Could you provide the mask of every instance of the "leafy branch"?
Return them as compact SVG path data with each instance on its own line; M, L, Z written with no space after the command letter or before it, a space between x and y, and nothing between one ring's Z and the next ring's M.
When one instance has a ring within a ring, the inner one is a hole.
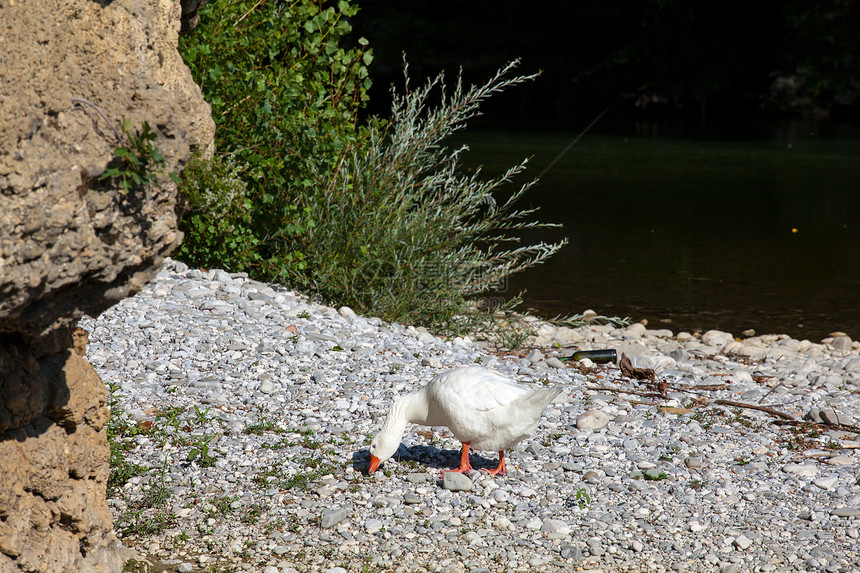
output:
M154 143L158 135L152 130L148 122L144 122L141 130L135 133L132 130L132 121L126 118L123 122L123 132L128 142L127 146L117 147L114 151L115 160L111 162L101 175L99 179L119 179L121 188L127 193L134 187L157 184L158 175L164 175L165 158ZM175 174L170 174L172 180L179 182Z

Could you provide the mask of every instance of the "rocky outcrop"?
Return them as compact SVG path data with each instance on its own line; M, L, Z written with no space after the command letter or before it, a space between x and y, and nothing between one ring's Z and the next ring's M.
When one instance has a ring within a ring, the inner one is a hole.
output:
M47 1L0 0L0 317L0 571L120 571L122 563L105 498L109 450L104 428L108 416L104 386L83 356L83 343L74 344L73 327L84 313L94 315L142 287L159 269L164 258L181 241L174 212L177 188L165 174L180 171L194 147L208 149L215 133L208 106L177 53L181 9L179 0ZM114 158L113 150L128 143L121 129L127 120L135 133L147 122L157 136L153 142L165 157L156 185L135 185L126 190L113 178L99 178Z

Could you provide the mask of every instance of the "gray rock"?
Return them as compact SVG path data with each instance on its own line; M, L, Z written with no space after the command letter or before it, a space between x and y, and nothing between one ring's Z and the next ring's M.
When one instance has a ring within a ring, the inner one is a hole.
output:
M584 429L588 428L595 430L605 428L609 423L609 416L604 412L600 410L591 410L578 416L576 422L576 427L579 429Z
M731 333L714 330L709 330L702 335L701 340L703 344L717 348L722 348L734 340Z
M821 420L825 423L831 425L841 425L839 424L853 425L854 420L847 416L838 414L833 408L822 408L819 413Z
M558 531L563 528L568 528L568 524L564 521L556 519L548 519L543 522L540 530L545 533L553 533Z
M544 356L538 349L532 349L525 358L525 359L533 364L535 364L543 360L544 360Z
M830 514L834 516L841 517L851 517L860 518L860 507L842 507L840 508L835 508L831 510Z
M349 512L347 508L338 508L336 509L324 510L321 517L321 528L330 528L347 518Z
M442 476L442 485L445 490L452 491L471 491L473 487L472 481L465 475L459 472L447 471Z
M819 408L815 407L811 407L804 416L804 418L813 422L818 423L822 423L822 419L821 417Z
M733 544L734 545L741 550L745 550L749 548L752 544L752 540L751 540L743 534L741 534L734 539Z
M703 467L703 462L701 457L695 456L689 456L684 459L685 467L692 468L699 468Z
M852 344L852 339L848 336L837 336L833 338L830 344L836 350L842 352L846 352L851 350Z

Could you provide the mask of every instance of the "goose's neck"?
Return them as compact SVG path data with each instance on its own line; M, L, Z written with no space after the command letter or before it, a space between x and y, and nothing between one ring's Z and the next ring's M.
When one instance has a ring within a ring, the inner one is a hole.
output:
M390 410L381 430L383 432L398 436L402 436L407 423L425 424L428 418L428 413L429 407L425 395L424 389L423 389L404 396L395 401Z

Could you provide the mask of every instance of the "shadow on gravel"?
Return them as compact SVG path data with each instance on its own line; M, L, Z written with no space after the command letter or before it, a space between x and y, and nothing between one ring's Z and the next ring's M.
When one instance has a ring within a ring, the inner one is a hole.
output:
M407 448L401 444L394 456L382 465L383 468L392 461L399 463L405 463L413 467L424 466L428 469L433 468L441 470L459 467L461 451L449 449L441 450L435 446L419 445L412 446ZM470 460L473 470L477 471L483 469L494 469L498 464L498 458L487 458L470 451ZM366 474L369 468L370 456L368 448L353 453L352 459L354 469Z

